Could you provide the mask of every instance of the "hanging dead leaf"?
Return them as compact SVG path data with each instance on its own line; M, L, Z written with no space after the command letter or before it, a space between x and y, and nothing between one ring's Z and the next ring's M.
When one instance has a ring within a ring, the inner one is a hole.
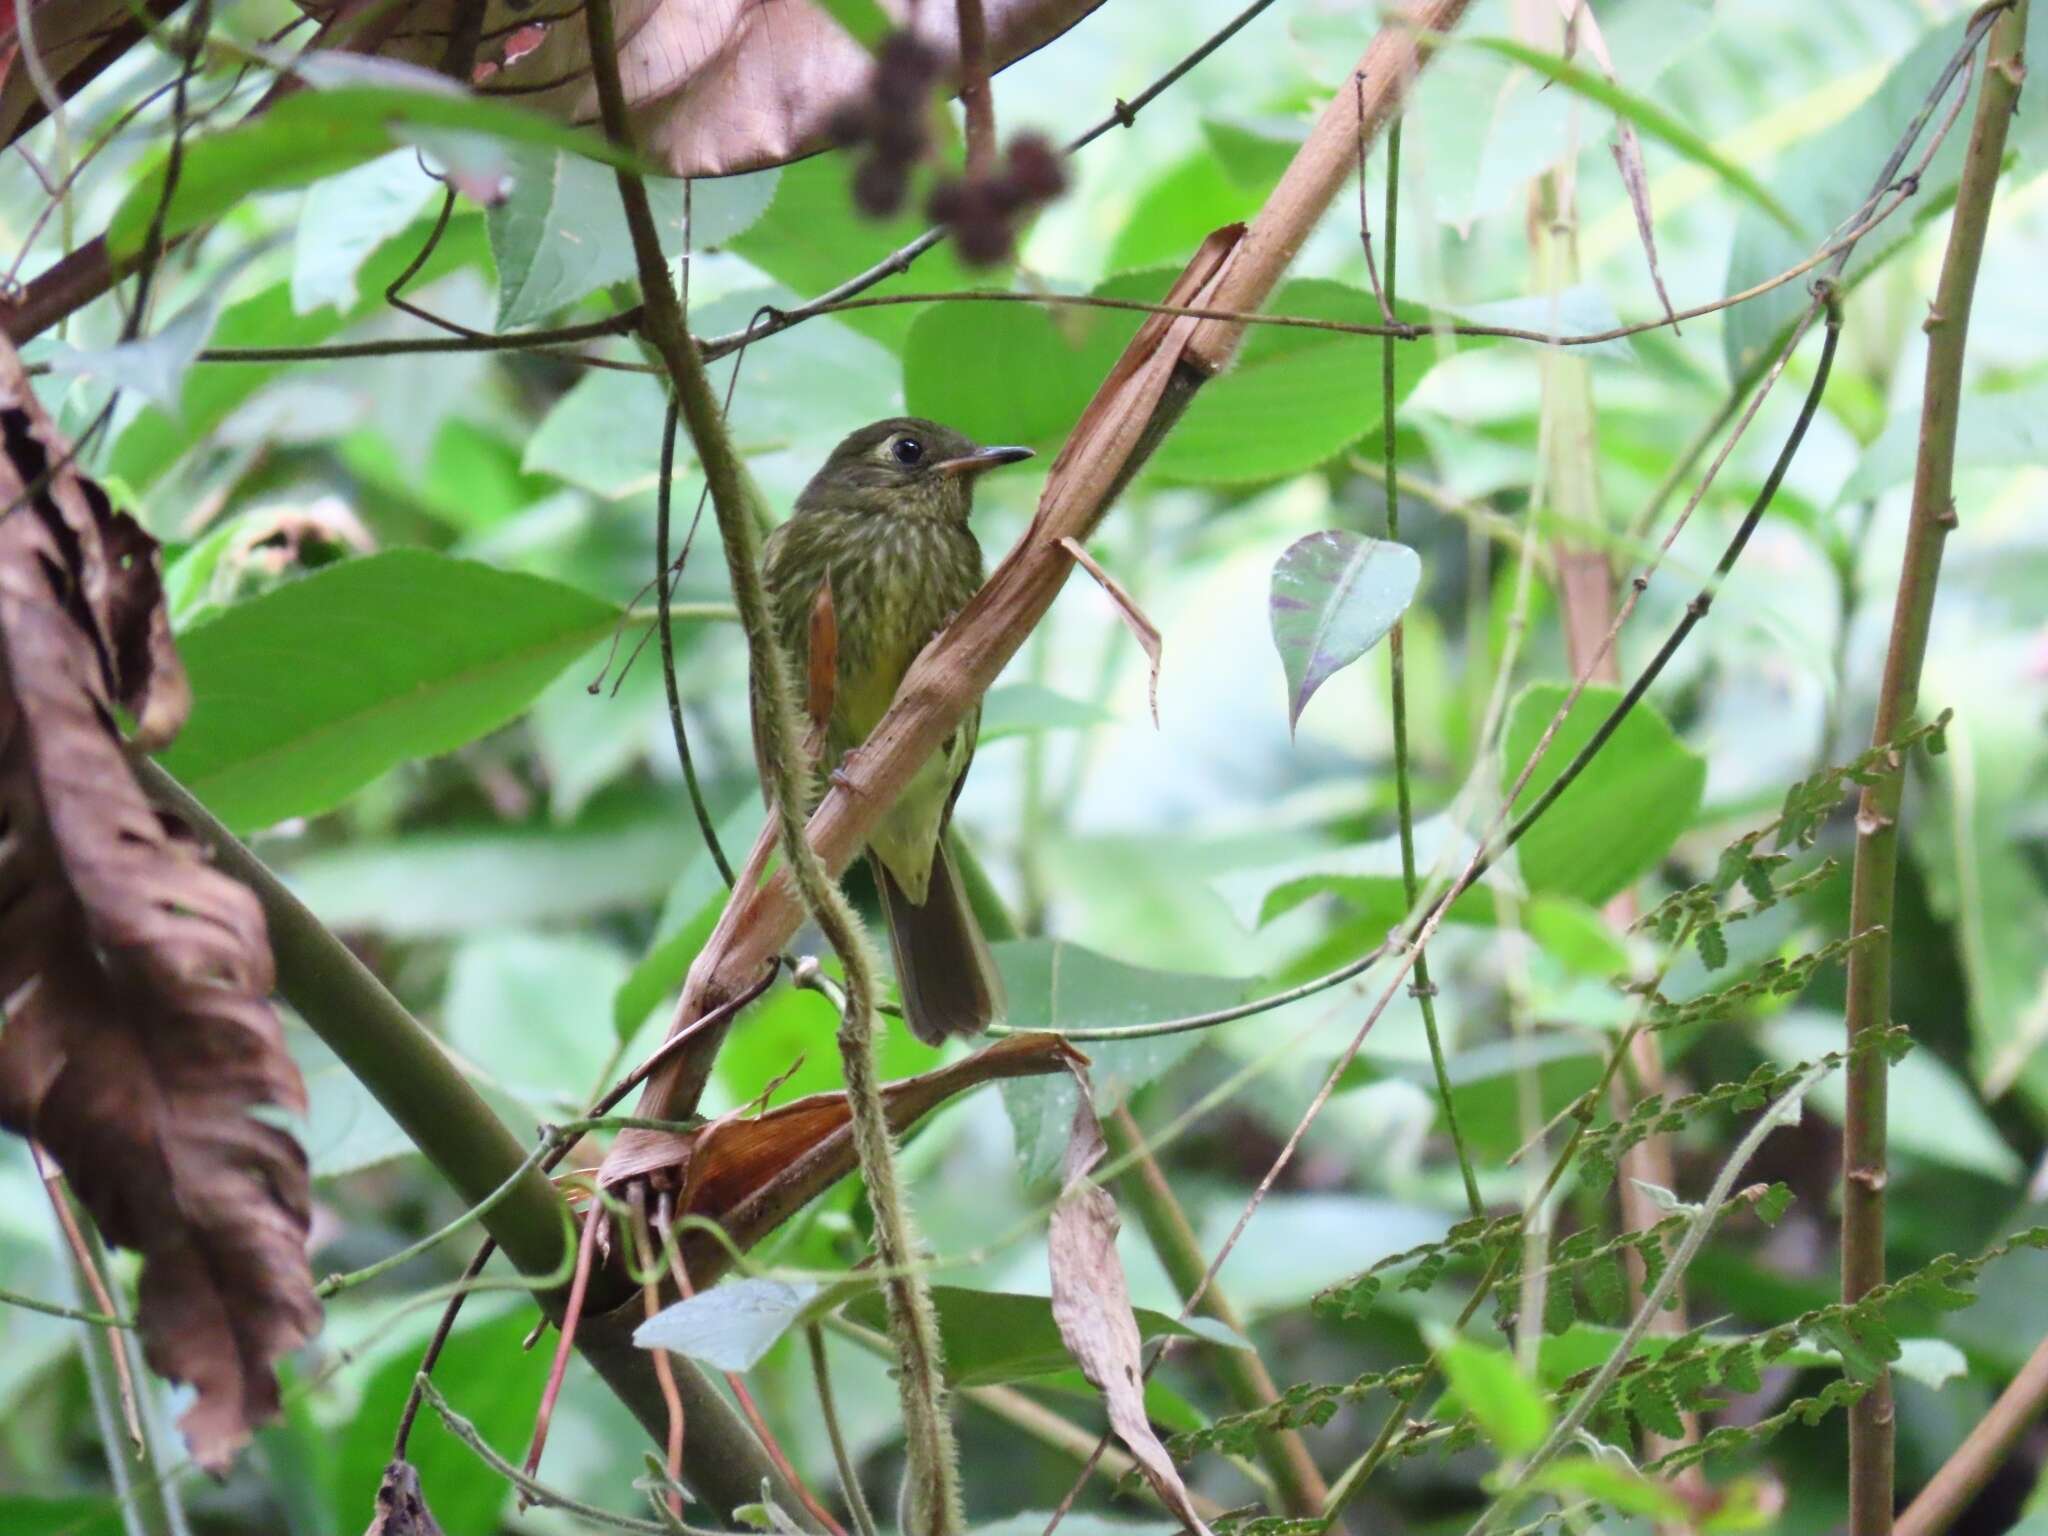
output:
M148 29L174 12L183 0L36 0L28 9L33 43L44 74L64 101L73 98L81 87L148 34ZM46 116L47 107L35 80L19 58L21 0L0 6L0 146L8 146Z
M268 999L274 975L263 915L250 891L209 866L194 839L148 804L131 773L115 720L117 702L139 721L138 739L166 740L185 716L189 694L168 635L154 540L70 466L70 452L37 402L12 348L0 346L0 675L0 1121L43 1144L110 1241L142 1252L139 1323L148 1365L198 1393L181 1423L196 1462L217 1472L279 1403L273 1361L309 1338L320 1320L304 1246L311 1210L305 1157L291 1136L251 1115L258 1106L304 1110L304 1091Z
M1676 327L1676 317L1663 280L1655 240L1646 170L1640 139L1632 123L1617 115L1615 139L1610 148L1632 207L1654 287L1668 320ZM1570 56L1577 42L1582 40L1608 80L1619 83L1612 55L1588 0L1556 0L1566 24L1566 57Z
M716 176L774 166L832 146L834 117L867 91L871 57L823 8L801 0L621 0L616 9L622 77L640 149L675 176ZM484 19L478 71L484 94L504 94L553 117L587 124L598 117L585 29L579 18L542 21L525 0L489 0ZM1103 0L984 0L990 66L999 69L1042 47L1094 10ZM429 68L440 63L459 0L422 0L382 51ZM936 52L949 91L961 85L956 9L950 2L914 5L913 0L879 0L881 10L900 23L913 16L916 33ZM334 0L300 0L301 8L322 17L332 12Z
M375 1496L375 1513L363 1536L442 1536L442 1532L425 1501L417 1470L408 1462L396 1459L387 1466Z
M1059 544L1097 583L1110 598L1123 620L1146 654L1149 665L1149 704L1156 729L1160 725L1157 694L1162 651L1161 633L1126 590L1073 537L1061 537Z
M1075 1069L1081 1087L1063 1170L1063 1187L1050 1219L1049 1246L1053 1316L1063 1341L1088 1380L1102 1392L1111 1425L1166 1508L1199 1536L1210 1536L1166 1450L1151 1427L1145 1411L1140 1337L1116 1243L1120 1223L1112 1195L1088 1177L1107 1152L1084 1072Z
M810 736L806 743L806 754L809 761L816 763L822 754L835 700L837 671L838 631L829 572L821 584L809 618L807 651L806 712L810 726Z
M600 1175L608 1186L650 1176L676 1184L675 1213L717 1221L736 1248L744 1252L857 1166L845 1093L811 1095L757 1116L731 1113L684 1134L640 1130L623 1158L624 1135ZM891 1130L899 1134L942 1103L974 1087L998 1079L1055 1072L1085 1063L1086 1058L1056 1034L1032 1033L1005 1037L970 1057L933 1071L885 1085L883 1092ZM685 1269L699 1291L710 1286L731 1266L727 1247L701 1231L688 1231L680 1242Z

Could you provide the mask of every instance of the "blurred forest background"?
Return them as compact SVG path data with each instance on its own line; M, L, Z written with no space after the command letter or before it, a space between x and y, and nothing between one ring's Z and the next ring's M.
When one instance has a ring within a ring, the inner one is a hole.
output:
M1707 1233L1682 1275L1686 1326L1701 1326L1660 1366L1654 1339L1556 1466L1495 1517L1516 1526L1840 1530L1849 1479L1844 1408L1889 1362L1902 1503L1940 1469L2048 1335L2048 1257L2026 1245L1906 1290L1882 1314L1829 1311L1841 1261L1843 1044L1855 785L1825 770L1866 757L1898 581L1919 435L1929 316L1982 65L1933 114L1947 137L1844 277L1839 355L1791 468L1710 611L1584 777L1453 910L1428 951L1455 1145L1417 997L1404 986L1348 1059L1392 962L1208 1030L1082 1043L1114 1151L1152 1144L1108 1186L1124 1208L1118 1249L1150 1337L1180 1309L1335 1066L1346 1062L1214 1287L1235 1331L1169 1353L1145 1397L1204 1517L1305 1516L1373 1443L1390 1411L1439 1431L1397 1435L1336 1524L1354 1532L1470 1528L1514 1477L1634 1314L1614 1239L1651 1220L1654 1279L1683 1230ZM684 786L651 642L665 385L626 334L556 348L200 361L201 349L320 346L443 334L385 300L451 211L402 296L484 334L601 320L637 299L634 260L612 173L559 133L453 118L359 153L348 133L313 135L269 160L187 158L210 207L155 273L146 326L124 331L133 284L20 344L80 462L162 542L191 722L161 762L368 964L529 1147L540 1129L575 1117L660 1040L726 895ZM998 946L1016 1029L1106 1029L1228 1008L1327 975L1384 941L1409 913L1398 831L1389 645L1323 679L1306 703L1274 643L1275 565L1305 536L1335 529L1352 551L1397 520L1420 582L1404 611L1406 768L1422 874L1460 870L1610 614L1571 613L1559 565L1607 570L1628 595L1759 384L1790 325L1814 305L1808 276L1726 311L1576 349L1442 331L1399 343L1389 505L1380 341L1339 331L1255 327L1088 544L1159 632L1155 722L1148 666L1097 585L1073 580L990 694L956 825L1011 924ZM1514 50L1557 56L1556 5L1476 0L1403 118L1396 255L1388 259L1385 145L1347 182L1266 307L1370 327L1391 280L1404 320L1584 333L1661 316L1616 124L1631 130L1663 284L1679 309L1737 292L1799 262L1839 232L1962 41L1970 7L1949 0L1596 0L1603 58L1581 34L1563 84ZM1981 269L1921 713L1954 712L1907 756L1891 1010L1913 1048L1891 1067L1885 1259L1894 1277L2048 1224L2048 92L2028 87L2012 127ZM220 1482L196 1471L172 1424L188 1399L135 1364L152 1451L137 1461L99 1329L0 1304L0 1531L333 1535L363 1529L445 1287L461 1276L473 1233L326 1297L318 1337L281 1363L283 1410ZM1060 1345L1047 1296L1046 1214L1058 1189L1071 1083L1018 1078L957 1096L902 1140L901 1166L942 1313L968 1521L978 1531L1042 1530L1106 1420ZM1356 0L1278 0L1121 126L1076 153L1012 255L970 268L950 241L871 293L975 288L1155 301L1209 232L1264 205L1381 20ZM975 526L992 564L1025 532L1045 469L1142 315L1123 308L929 301L812 317L710 364L747 467L779 514L843 433L898 412L1040 451L980 485ZM855 207L846 150L720 179L652 183L693 330L742 332L884 258L924 229L920 171L909 208L876 222ZM178 10L0 158L0 254L18 287L134 211L162 173L191 9ZM871 1215L858 1177L838 1179L748 1256L753 1285L690 1354L739 1378L802 1482L851 1520L797 1308L868 1255ZM289 1008L312 1179L315 1276L354 1271L459 1217L468 1202ZM677 448L673 536L696 540L674 595L674 679L710 818L739 860L762 825L742 636L687 434ZM1133 98L1242 10L1240 0L1110 1L995 76L996 120L1062 144ZM1619 632L1619 679L1636 677L1707 579L1786 441L1815 378L1821 327L1795 351ZM537 1414L555 1339L500 1259L435 1370L446 1402L515 1462ZM828 993L783 980L734 1026L704 1096L707 1116L843 1086ZM572 1360L540 1467L543 1481L606 1512L659 1520L637 1483L657 1449L603 1380ZM822 1337L847 1453L885 1529L905 1463L877 1292L823 1313ZM499 1472L427 1411L407 1453L448 1536L600 1528L586 1512L520 1505ZM225 134L264 90L287 0L220 0L184 99L194 144ZM0 1139L0 1287L93 1311L24 1140ZM2048 1430L2019 1433L1984 1492L1952 1513L1963 1531L2048 1530ZM1174 1529L1137 1477L1095 1477L1062 1528L1079 1534ZM1703 1222L1698 1203L1772 1098L1823 1064L1802 1115L1764 1140ZM881 1074L929 1072L942 1057L881 1019ZM1630 1022L1650 1018L1658 1051L1595 1094ZM1806 836L1741 844L1806 783ZM1599 1148L1544 1192L1580 1105ZM1698 1472L1637 1473L1689 1437L1718 1434ZM1539 1200L1543 1236L1455 1226ZM1390 1400L1383 1373L1434 1359L1447 1372ZM1561 752L1613 702L1597 690L1569 717ZM1662 1182L1614 1124L1657 1132ZM125 1313L134 1258L106 1261Z

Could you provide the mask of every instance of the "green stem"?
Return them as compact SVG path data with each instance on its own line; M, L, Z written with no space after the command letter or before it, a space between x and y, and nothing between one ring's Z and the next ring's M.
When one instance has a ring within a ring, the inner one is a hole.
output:
M1914 721L1944 544L1956 520L1953 479L1968 325L1997 181L2022 81L2028 0L2019 0L1993 24L1973 125L1959 181L1949 240L1926 329L1929 337L1918 459L1889 645L1872 728L1874 744L1890 742ZM1849 931L1872 936L1851 953L1844 1022L1852 1048L1891 1025L1892 933L1905 764L1899 761L1864 788L1859 808ZM1850 1069L1843 1137L1842 1297L1852 1303L1885 1280L1887 1058L1872 1050L1856 1056ZM1887 1536L1893 1525L1895 1423L1889 1373L1883 1374L1849 1410L1849 1528L1852 1536Z
M1389 634L1393 752L1399 840L1405 900L1410 911L1417 906L1419 885L1415 850L1408 738L1404 623L1397 618ZM1434 1004L1436 994L1425 953L1416 959L1410 992L1418 1001L1445 1123L1454 1147L1471 1215L1482 1216L1484 1208L1470 1156L1459 1127ZM1388 539L1397 543L1400 537L1397 436L1396 339L1390 335L1382 338L1382 463ZM1402 125L1398 117L1390 124L1387 135L1388 162L1385 194L1384 277L1385 300L1390 316L1396 303L1399 178Z
M1197 1293L1207 1269L1207 1260L1187 1216L1127 1108L1120 1107L1101 1124L1111 1158L1128 1166L1118 1182L1123 1202L1137 1214L1164 1269L1183 1298ZM1307 1517L1321 1513L1329 1490L1297 1431L1274 1427L1258 1433L1258 1452L1289 1515ZM1249 1412L1277 1402L1278 1389L1258 1352L1229 1349L1209 1352L1236 1407ZM1243 1335L1244 1324L1217 1284L1202 1289L1195 1311Z
M149 759L133 763L139 780L153 801L172 810L207 846L216 864L255 892L264 910L282 995L356 1076L468 1205L491 1202L483 1224L518 1269L526 1275L555 1275L565 1260L565 1202L536 1166L518 1172L530 1155L456 1069L434 1039L344 944L189 792ZM679 1360L676 1374L691 1428L685 1467L694 1487L729 1508L758 1500L763 1477L795 1500L747 1427L693 1363ZM666 1434L667 1412L649 1356L631 1343L633 1317L587 1316L578 1330L577 1346L659 1445ZM556 1316L562 1296L555 1290L538 1298ZM518 1173L510 1191L492 1199ZM622 1288L609 1302L628 1299Z

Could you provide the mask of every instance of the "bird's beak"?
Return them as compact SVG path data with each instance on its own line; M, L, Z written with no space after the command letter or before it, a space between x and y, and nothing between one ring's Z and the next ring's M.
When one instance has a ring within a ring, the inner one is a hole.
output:
M932 466L936 472L950 476L976 476L996 467L1029 459L1035 456L1031 448L1019 446L995 446L977 449L971 453L939 461Z

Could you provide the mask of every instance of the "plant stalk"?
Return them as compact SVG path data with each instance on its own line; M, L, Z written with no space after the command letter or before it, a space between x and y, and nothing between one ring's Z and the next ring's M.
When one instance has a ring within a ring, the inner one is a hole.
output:
M1993 23L1940 277L1924 330L1929 334L1918 459L1890 638L1872 728L1878 746L1901 735L1917 717L1920 684L1945 540L1957 521L1953 477L1970 312L2010 124L2024 78L2023 52L2029 0L2018 0ZM1892 933L1905 763L1897 762L1863 790L1858 813L1849 931L1872 936L1851 953L1844 1023L1852 1049L1891 1025ZM1862 1051L1850 1064L1843 1140L1842 1297L1852 1304L1884 1281L1888 1061L1882 1052ZM1849 1528L1852 1536L1888 1536L1893 1528L1895 1422L1890 1373L1885 1372L1849 1410Z

